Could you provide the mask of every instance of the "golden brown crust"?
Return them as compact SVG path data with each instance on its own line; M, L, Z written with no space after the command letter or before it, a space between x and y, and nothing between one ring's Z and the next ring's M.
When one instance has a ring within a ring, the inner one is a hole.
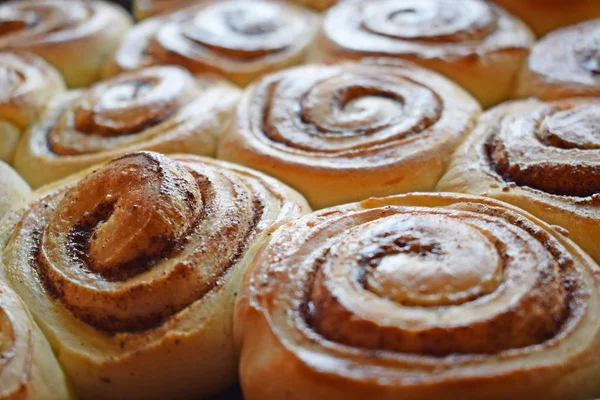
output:
M325 18L319 42L321 56L324 60L357 59L367 56L382 56L403 58L435 70L456 81L476 96L485 108L508 98L511 92L514 79L533 42L533 35L524 24L500 8L479 0L468 0L458 8L454 0L348 0L330 9Z
M65 91L65 85L61 76L52 66L39 57L31 53L20 51L0 51L0 58L0 159L8 162L12 161L14 151L23 133L33 122L39 118L52 95Z
M297 64L304 58L304 54L316 31L317 17L311 12L290 3L271 0L233 0L219 1L205 0L179 11L142 22L129 32L117 51L112 62L107 65L105 73L109 75L119 71L136 69L144 66L162 64L178 64L195 73L213 72L223 75L236 83L244 85L261 74Z
M453 83L432 72L408 63L385 60L370 60L362 64L343 64L332 66L314 65L298 67L267 76L247 88L238 106L236 123L219 144L218 157L253 167L281 179L305 195L313 207L319 208L377 196L420 190L432 190L443 173L453 151L474 126L480 113L480 107L475 100Z
M158 66L123 74L108 80L100 82L85 90L71 91L54 97L39 122L32 127L18 147L15 157L15 167L33 187L38 187L124 153L139 150L149 150L171 153L178 152L211 156L215 154L217 142L222 132L228 124L239 96L239 90L218 76L206 75L195 77L182 68L174 66Z
M69 399L70 395L65 377L47 342L17 295L0 279L0 400L50 400Z
M103 1L95 0L83 2L75 2L68 0L14 0L1 3L0 11L4 17L0 23L0 49L25 50L38 54L56 67L63 75L68 85L72 87L85 86L99 79L102 66L109 54L113 52L122 36L131 24L130 19L125 11L119 7Z
M363 399L463 399L467 390L469 399L590 398L599 393L597 352L600 341L598 266L571 242L538 219L516 208L495 200L455 194L409 194L342 206L310 214L280 228L257 253L236 304L235 335L241 350L241 381L246 399Z
M575 1L553 0L490 0L503 7L526 22L539 37L551 31L564 26L574 24L586 20L600 17L600 3L595 0L579 0Z
M554 100L564 98L580 96L600 96L600 20L594 20L571 26L552 32L540 40L533 48L527 62L523 66L518 82L516 92L517 97L527 97L531 96L546 100Z
M576 98L552 102L543 102L535 100L510 102L486 113L475 131L456 152L448 171L437 186L439 191L451 191L489 196L511 203L528 211L549 223L563 227L570 233L570 237L595 259L600 261L600 246L597 240L600 234L600 145L597 128L600 104L597 99Z
M118 399L188 398L208 395L224 388L236 378L236 361L231 334L233 300L255 243L261 242L271 229L307 211L307 204L298 194L277 181L247 169L211 159L185 155L168 158L157 153L142 152L125 155L102 166L46 188L27 205L4 221L0 238L3 262L10 282L19 291L51 341L80 398Z
M295 2L321 11L326 9L334 5L340 1L338 0L292 0L295 1Z

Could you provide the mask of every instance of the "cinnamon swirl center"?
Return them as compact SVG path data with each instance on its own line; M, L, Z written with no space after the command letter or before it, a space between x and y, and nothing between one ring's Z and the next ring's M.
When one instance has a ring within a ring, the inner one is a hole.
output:
M501 256L497 250L488 232L478 230L476 226L435 216L424 216L417 219L395 219L371 226L361 227L360 240L362 248L359 253L359 262L366 267L365 287L375 294L405 305L424 306L433 306L458 304L478 298L494 291L502 280L503 269Z
M473 40L479 40L495 30L496 26L496 17L490 6L482 2L472 1L466 7L457 7L455 2L445 0L441 1L386 0L373 2L364 2L362 20L362 27L369 32L395 39L408 40L417 40L429 42L459 42Z
M294 45L296 41L308 28L306 19L299 17L297 11L287 12L285 6L271 1L239 1L220 2L201 7L195 12L188 10L176 14L159 29L156 35L157 42L165 49L172 49L185 57L200 58L206 56L206 52L241 60L250 60L280 52Z
M309 325L328 340L353 347L442 357L451 354L488 354L540 344L557 335L570 314L571 294L578 292L573 280L572 261L552 238L524 219L498 209L473 209L457 210L430 209L426 211L413 208L383 209L349 217L345 222L349 229L329 239L324 254L315 260L314 274L306 294L306 317Z
M127 76L95 85L76 101L73 107L74 111L74 125L77 130L87 134L107 136L134 134L158 124L168 118L186 100L186 85L195 85L182 70L174 69L161 69L157 68L139 73L135 76Z
M495 125L486 145L492 167L506 180L555 195L586 197L600 193L600 119L598 115L600 108L594 101L575 100L554 103L540 104L532 108L528 107L522 112L517 111L504 117Z
M48 294L72 313L74 317L101 331L111 333L140 331L158 327L225 283L229 272L237 263L260 233L271 224L285 198L259 176L221 163L191 156L172 158L149 152L139 152L126 155L112 161L73 184L67 185L32 204L22 217L8 252L13 250L28 252L27 265L36 273Z
M263 99L262 109L252 108L254 122L272 142L307 152L336 153L349 152L406 139L425 131L441 119L444 103L435 92L425 85L398 74L377 74L378 69L367 66L351 67L309 67L299 68L262 81L253 97L259 101Z

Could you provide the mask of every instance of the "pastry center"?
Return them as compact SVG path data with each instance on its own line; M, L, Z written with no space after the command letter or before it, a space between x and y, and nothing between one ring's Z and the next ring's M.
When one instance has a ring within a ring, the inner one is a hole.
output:
M262 35L276 31L280 25L274 8L263 4L257 4L257 7L253 7L251 8L247 6L225 12L224 18L227 24L235 31L242 34L253 35Z
M21 83L25 81L26 77L17 69L13 68L9 66L2 66L0 69L0 99L6 100L12 96Z
M469 225L437 216L427 216L411 221L401 221L394 226L393 235L383 239L385 255L373 259L366 275L366 285L367 289L381 296L406 305L431 306L460 304L493 292L501 280L502 274L502 260L493 244L484 233Z
M187 85L194 85L181 71L156 68L134 78L126 76L98 84L89 89L75 102L74 110L74 125L77 130L90 135L107 136L115 136L135 134L158 124L171 116L174 111L185 101Z
M464 7L458 8L453 1L441 0L423 0L419 1L409 0L390 0L367 3L363 9L363 25L365 29L377 34L393 38L409 40L442 41L459 41L476 39L486 35L494 29L495 23L495 17L490 7L483 2L471 1Z
M539 131L542 139L545 143L555 147L565 148L592 149L600 149L600 107L587 105L559 111L543 119Z
M277 4L261 1L227 2L227 1L202 8L184 28L183 33L185 37L215 52L235 58L250 59L274 52L278 52L292 45L305 28L306 22L300 18L294 18L285 14L284 9Z
M59 205L53 217L54 225L73 224L64 229L68 234L71 257L78 259L89 269L110 278L123 279L138 272L139 265L148 268L182 243L199 216L202 204L202 195L194 177L175 162L165 158L156 159L146 153L134 153L112 162L85 178L69 190ZM51 235L46 237L47 242L54 241Z

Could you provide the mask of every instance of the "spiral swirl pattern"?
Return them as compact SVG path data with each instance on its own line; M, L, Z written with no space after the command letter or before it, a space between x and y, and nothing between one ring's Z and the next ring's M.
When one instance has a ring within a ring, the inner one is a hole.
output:
M369 64L346 64L335 66L303 66L267 76L246 90L238 108L237 125L224 138L219 147L219 157L245 164L264 171L285 181L305 194L313 206L321 207L383 194L414 190L431 190L441 175L451 153L463 136L471 130L479 114L479 107L473 99L456 86L438 75L406 63L380 64L374 61ZM409 179L409 171L422 168L419 180Z
M572 99L546 103L534 100L510 103L488 112L475 132L458 151L447 174L438 185L438 189L490 195L515 204L552 223L562 226L570 231L573 238L597 260L600 256L597 245L593 243L600 215L600 138L598 129L600 105L595 99Z
M256 257L236 309L238 337L242 346L241 382L249 398L277 398L283 385L265 385L269 366L274 366L287 389L301 398L308 393L321 398L363 398L368 393L373 397L430 398L463 398L465 387L473 388L468 398L518 398L535 388L555 399L561 390L573 390L558 386L562 368L578 368L580 378L594 373L587 364L600 343L600 326L596 318L600 297L597 266L582 252L538 220L493 200L448 194L411 194L338 207L311 214L277 231ZM519 372L535 371L536 381ZM579 399L577 392L566 392Z
M95 0L85 2L65 0L11 0L0 5L0 49L25 50L38 54L59 69L70 86L85 86L98 79L102 65L107 57L115 48L121 37L131 24L125 11L107 2Z
M333 7L326 15L320 42L324 60L357 59L367 56L387 56L404 58L440 72L456 81L476 96L484 106L490 106L506 98L514 78L533 41L533 36L526 26L500 8L480 0L468 0L458 8L454 0L350 0Z
M158 66L120 75L81 91L74 91L54 97L41 121L32 128L15 156L15 166L29 182L36 187L128 151L147 149L165 153L182 152L205 155L214 155L219 136L228 123L239 95L239 90L220 78L206 75L196 78L184 69L173 66ZM30 165L41 165L46 166L41 174L38 168L32 169Z
M539 41L533 48L527 64L523 68L519 78L517 93L518 97L527 97L532 96L547 100L551 100L579 96L596 96L600 94L600 25L599 21L589 21L573 26L567 27L551 33Z
M134 9L134 13L137 19L139 20L159 14L173 11L179 8L190 5L200 0L133 0ZM290 0L299 4L311 7L317 10L323 10L331 6L337 2L337 0Z
M217 2L204 1L175 13L162 17L156 17L140 24L130 32L116 53L113 65L108 67L108 74L121 70L132 70L146 65L165 64L175 64L180 65L196 73L211 72L222 74L239 84L245 84L260 74L298 63L302 59L306 48L313 38L316 28L316 17L310 12L287 3L268 0L251 1L245 0L229 0Z
M235 362L230 331L233 294L245 269L245 256L252 245L263 238L268 230L306 211L305 200L279 182L246 169L221 162L192 156L175 156L168 158L157 153L141 152L122 156L92 172L52 186L8 222L3 260L11 280L18 286L33 313L49 322L41 325L48 335L56 337L65 368L77 377L74 383L81 397L100 392L100 397L167 398L177 396L206 395L229 384L235 375ZM181 351L200 357L183 362L177 355ZM169 373L150 367L158 361ZM111 380L111 386L102 385L101 377ZM181 382L169 384L175 375ZM35 283L25 288L21 282ZM82 370L80 359L87 360Z
M16 147L24 131L35 121L39 118L52 95L64 91L65 85L59 73L50 65L40 58L30 53L24 52L16 52L2 51L0 55L0 143L0 160L11 161Z
M78 318L104 331L137 331L157 326L213 289L258 235L274 222L273 216L281 212L284 219L298 211L297 207L285 203L285 196L267 184L261 187L260 183L207 160L196 161L193 157L172 160L154 153L134 153L115 160L84 178L74 186L62 188L30 206L14 239L15 250L27 252L33 256L32 265L43 281L46 289ZM19 261L8 256L12 263Z
M0 281L0 399L6 400L31 399L49 400L53 398L69 398L65 378L47 343L26 310L25 306L17 296L4 282Z

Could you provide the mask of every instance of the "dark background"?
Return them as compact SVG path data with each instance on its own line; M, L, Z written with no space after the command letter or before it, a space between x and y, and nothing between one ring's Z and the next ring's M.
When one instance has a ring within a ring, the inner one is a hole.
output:
M109 1L120 4L124 7L131 11L132 7L132 0L109 0Z

